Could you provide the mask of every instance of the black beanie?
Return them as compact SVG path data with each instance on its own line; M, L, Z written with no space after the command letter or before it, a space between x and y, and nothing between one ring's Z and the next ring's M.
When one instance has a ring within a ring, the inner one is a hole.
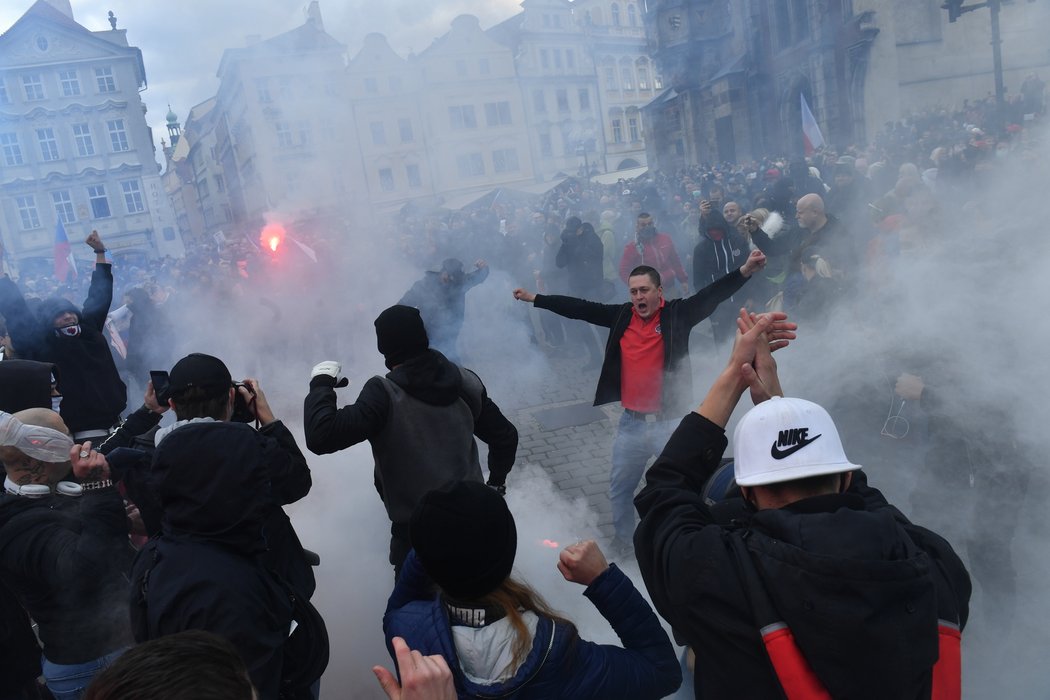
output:
M410 539L421 564L432 579L451 598L464 601L478 600L494 590L510 575L516 553L517 536L513 517L503 497L490 487L479 482L457 481L427 493L414 512L410 524Z
M409 359L426 351L429 346L429 340L420 314L417 308L401 305L395 305L384 310L376 319L374 323L376 330L378 351L384 356L386 366L391 369Z

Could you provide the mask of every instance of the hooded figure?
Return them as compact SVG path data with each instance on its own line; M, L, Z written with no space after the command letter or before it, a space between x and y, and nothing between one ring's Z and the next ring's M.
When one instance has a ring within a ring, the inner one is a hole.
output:
M475 269L467 274L462 262L454 257L443 261L439 271L429 271L407 291L398 304L418 308L435 346L451 357L455 357L458 338L465 318L465 294L472 288L482 283L488 276L489 268L480 260Z
M475 436L489 445L487 485L502 491L514 460L518 436L515 428L488 396L483 383L475 373L454 364L429 346L428 336L418 309L398 304L383 311L375 321L377 345L390 371L385 377L374 376L365 383L355 403L337 409L335 388L345 385L339 376L339 363L325 362L315 367L304 409L304 429L308 448L316 454L334 453L368 439L375 460L374 482L391 521L390 563L398 570L409 550L408 522L422 495L452 479L484 482Z
M730 226L720 211L713 209L700 219L698 227L699 241L693 252L693 281L698 286L705 286L742 267L750 252L748 244L735 228ZM731 297L716 308L709 318L716 344L734 336L736 329L735 319L744 298Z
M389 601L383 624L388 648L394 635L403 637L410 647L425 655L440 654L449 661L459 698L513 697L522 700L554 698L655 700L673 693L681 683L681 672L668 637L651 608L617 566L608 564L594 541L574 544L562 551L558 568L567 580L586 586L584 594L614 628L624 646L601 645L580 639L574 624L552 611L529 586L512 575L518 535L513 516L502 497L480 484L460 480L424 494L410 521L413 548Z

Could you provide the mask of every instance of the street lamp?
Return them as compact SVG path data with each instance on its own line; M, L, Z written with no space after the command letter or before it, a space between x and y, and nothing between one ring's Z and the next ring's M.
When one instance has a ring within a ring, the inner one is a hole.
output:
M971 5L964 5L965 0L947 0L941 7L949 12L949 22L954 23L962 14L987 7L990 10L993 58L993 69L997 110L996 125L1000 133L1003 126L1002 122L1005 112L1005 91L1002 62L1000 24L999 17L1001 6L1001 0L993 0Z

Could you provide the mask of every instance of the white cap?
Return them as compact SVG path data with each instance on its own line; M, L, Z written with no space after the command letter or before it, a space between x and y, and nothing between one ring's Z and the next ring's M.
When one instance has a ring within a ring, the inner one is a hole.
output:
M849 462L844 453L839 435L829 414L820 406L812 402L796 398L773 397L750 410L739 422L734 433L735 480L739 486L753 486L777 483L814 476L852 471L861 467Z

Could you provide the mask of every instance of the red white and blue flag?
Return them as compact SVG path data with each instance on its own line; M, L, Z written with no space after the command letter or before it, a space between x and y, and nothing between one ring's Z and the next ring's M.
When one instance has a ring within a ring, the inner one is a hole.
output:
M77 278L77 271L75 261L72 254L70 244L63 224L60 220L56 223L54 249L54 273L57 280L64 282Z
M809 156L818 149L824 146L825 142L815 118L808 105L804 95L800 94L801 102L801 117L805 151L805 155Z

